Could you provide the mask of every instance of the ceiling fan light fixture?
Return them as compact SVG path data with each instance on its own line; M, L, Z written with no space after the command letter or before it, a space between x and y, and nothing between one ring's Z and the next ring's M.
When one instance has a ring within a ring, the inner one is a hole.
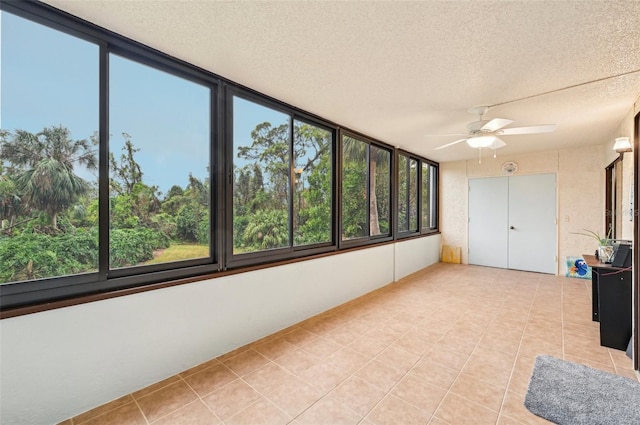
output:
M615 144L614 142L613 150L619 153L630 152L632 151L631 141L630 143L629 137L619 137L615 139Z
M466 140L469 146L473 148L486 148L492 145L496 140L495 136L476 136L478 137L473 137L469 138Z

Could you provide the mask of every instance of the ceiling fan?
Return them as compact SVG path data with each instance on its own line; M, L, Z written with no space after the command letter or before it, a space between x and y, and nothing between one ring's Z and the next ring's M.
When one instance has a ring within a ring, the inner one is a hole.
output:
M467 125L467 134L447 134L438 136L465 136L465 137L435 148L437 150L449 147L462 142L466 141L470 147L479 149L488 148L495 150L502 147L506 146L506 143L497 136L532 134L553 132L556 128L556 124L520 127L504 128L514 121L502 118L496 118L489 120L483 120L484 114L489 110L489 106L483 105L470 108L468 111L479 116L479 120L472 122Z

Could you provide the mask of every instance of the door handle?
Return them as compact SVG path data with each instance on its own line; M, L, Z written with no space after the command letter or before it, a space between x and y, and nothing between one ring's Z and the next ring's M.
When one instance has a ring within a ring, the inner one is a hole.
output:
M515 227L514 226L510 226L511 231L512 230L515 230Z

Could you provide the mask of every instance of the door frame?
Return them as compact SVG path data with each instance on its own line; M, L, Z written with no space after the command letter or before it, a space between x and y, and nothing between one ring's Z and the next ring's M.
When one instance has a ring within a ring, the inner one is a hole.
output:
M634 143L633 153L634 175L633 194L634 198L633 213L633 225L634 229L633 234L633 253L632 284L634 291L634 298L633 303L634 307L633 320L634 324L633 339L633 348L632 346L634 367L635 371L640 371L640 300L640 281L638 271L640 271L640 229L638 203L640 199L639 196L639 183L638 174L640 171L639 163L640 135L640 112L635 116L634 125Z

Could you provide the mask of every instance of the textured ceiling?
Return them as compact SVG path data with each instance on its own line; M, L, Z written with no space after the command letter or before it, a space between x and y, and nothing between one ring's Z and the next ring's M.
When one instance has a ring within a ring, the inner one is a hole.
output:
M464 143L442 150L433 149L458 137L425 137L425 134L464 133L468 122L478 119L467 110L479 104L495 105L484 118L500 117L515 120L511 127L557 123L558 129L552 134L503 136L507 146L498 151L499 156L519 153L606 143L614 136L623 118L631 111L640 91L640 1L451 1L390 2L349 1L261 2L193 1L122 1L102 0L82 1L46 0L51 5L263 93L380 140L440 162L473 158L478 154Z

